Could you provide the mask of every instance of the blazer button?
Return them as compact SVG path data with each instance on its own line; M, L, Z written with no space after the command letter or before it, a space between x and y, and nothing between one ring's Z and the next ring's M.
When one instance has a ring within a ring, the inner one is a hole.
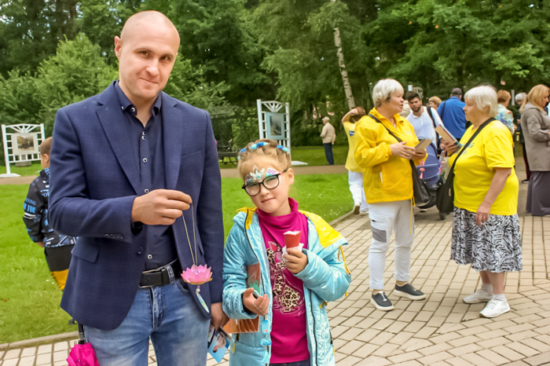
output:
M141 255L143 252L143 247L139 247L137 252L136 253L136 254Z

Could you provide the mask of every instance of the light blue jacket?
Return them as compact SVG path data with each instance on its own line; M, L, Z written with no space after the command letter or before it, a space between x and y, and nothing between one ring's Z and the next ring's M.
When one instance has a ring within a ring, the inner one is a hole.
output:
M335 365L335 358L326 306L327 302L337 300L345 294L351 281L351 275L345 263L342 245L347 245L346 239L317 215L302 211L308 218L308 249L304 250L308 258L308 263L305 269L295 276L303 281L307 320L307 337L312 366L324 366ZM272 292L267 254L257 215L254 209L244 208L234 218L234 223L225 246L223 273L223 310L231 319L252 319L258 316L243 310L242 293L246 290L247 266L260 262L261 274L260 295L268 294L270 302L267 318L271 326L272 318ZM266 349L259 343L264 336L261 332L234 334L230 350L230 366L260 366ZM260 326L265 318L260 317Z

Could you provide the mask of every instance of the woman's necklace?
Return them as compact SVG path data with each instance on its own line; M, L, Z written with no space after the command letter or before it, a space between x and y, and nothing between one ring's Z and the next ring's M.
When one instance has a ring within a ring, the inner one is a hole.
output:
M198 257L195 227L194 211L191 203L190 208L192 216L193 233L194 243L194 253L192 247L186 222L184 215L182 214L184 225L192 259L193 265L191 268L187 268L181 275L185 282L197 286L195 292L201 304L206 311L209 312L208 307L200 294L200 286L212 280L212 274L211 269L206 264L197 266Z

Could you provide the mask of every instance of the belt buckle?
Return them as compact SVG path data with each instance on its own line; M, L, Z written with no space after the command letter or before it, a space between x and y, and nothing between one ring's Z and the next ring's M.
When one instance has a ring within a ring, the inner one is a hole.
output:
M146 274L157 273L157 272L161 274L161 278L164 277L164 272L169 277L168 271L168 267L172 267L172 265L177 261L174 261L170 263L161 267L151 270L143 271L141 275ZM141 286L143 285L138 285L140 289L145 289L155 287L160 285L149 285Z

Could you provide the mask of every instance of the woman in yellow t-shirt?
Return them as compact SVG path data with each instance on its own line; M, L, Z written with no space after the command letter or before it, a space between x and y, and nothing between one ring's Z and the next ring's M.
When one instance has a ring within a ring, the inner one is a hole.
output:
M356 107L346 113L342 119L342 123L344 127L348 140L349 146L348 154L345 167L348 171L348 176L349 188L354 201L354 209L352 213L364 215L368 214L368 205L366 201L365 193L363 183L363 171L358 165L355 159L355 153L357 142L355 138L355 130L356 124L362 117L366 115L366 111L361 107Z
M522 270L522 258L520 228L517 210L519 183L514 168L515 163L512 136L506 126L496 119L487 124L459 157L454 168L454 210L451 257L459 264L471 264L472 268L481 273L482 288L462 300L468 304L488 302L479 315L490 318L496 317L510 310L504 292L505 272L518 271ZM472 89L465 94L465 118L473 124L465 133L460 142L464 146L479 127L498 113L497 94L491 86L481 86ZM444 147L448 154L453 154L448 164L452 165L457 158L458 146L443 142Z

